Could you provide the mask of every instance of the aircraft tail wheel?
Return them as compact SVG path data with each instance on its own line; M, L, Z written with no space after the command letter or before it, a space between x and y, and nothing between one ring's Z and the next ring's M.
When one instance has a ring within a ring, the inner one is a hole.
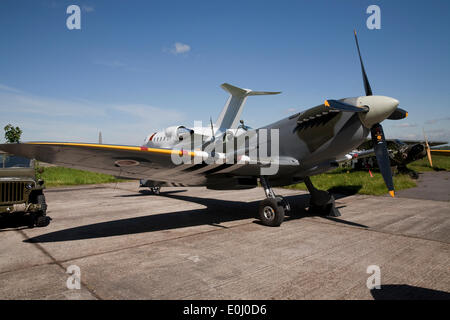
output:
M153 194L155 195L159 195L160 193L160 187L151 187L150 189Z
M279 199L268 198L260 202L259 209L259 217L261 221L264 225L273 227L280 226L284 219L285 214L283 206L279 203Z

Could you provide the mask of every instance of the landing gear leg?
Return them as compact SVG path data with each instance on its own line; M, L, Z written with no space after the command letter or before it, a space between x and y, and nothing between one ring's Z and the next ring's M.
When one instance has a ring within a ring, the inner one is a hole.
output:
M328 192L323 190L319 190L315 188L311 181L309 177L305 177L304 181L311 196L310 201L310 211L313 212L318 213L322 215L336 217L341 216L340 212L335 206L335 200L333 196Z
M271 226L279 226L283 222L284 218L286 212L290 211L290 207L287 201L280 196L276 196L273 190L269 184L267 176L263 176L259 179L264 190L266 195L266 199L260 202L259 209L259 217L261 221L264 225Z

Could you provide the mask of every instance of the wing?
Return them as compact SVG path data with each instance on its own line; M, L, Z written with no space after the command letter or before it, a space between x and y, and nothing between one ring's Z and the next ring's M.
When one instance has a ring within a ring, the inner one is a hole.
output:
M433 155L446 156L450 156L450 150L433 149L430 149L431 154Z
M341 158L335 160L339 163L344 162L354 159L358 159L375 156L375 154L374 149L371 149L367 150L359 150L350 152L346 154Z
M8 152L14 154L61 166L103 173L130 179L138 179L147 177L158 178L162 181L168 181L176 183L187 182L173 173L174 169L180 170L184 169L187 165L176 165L172 160L172 154L181 155L192 156L193 153L180 150L176 150L130 146L99 144L75 143L37 142L30 143L10 144L0 145L0 149ZM194 185L202 182L193 179L188 182Z
M386 139L387 145L388 143L388 148L392 149L392 145L395 144L403 143L409 145L419 144L423 144L426 143L422 140L408 140L390 139ZM362 143L358 148L360 150L373 148L372 140L368 139ZM448 143L449 142L439 141L428 141L429 145L432 146L444 145Z
M0 145L0 149L14 154L61 166L103 173L130 179L146 179L174 184L182 186L196 186L214 184L218 181L233 180L239 183L236 177L259 177L261 167L270 165L270 163L253 162L217 163L206 163L200 159L205 155L200 152L133 146L98 144L76 143L42 142L29 142L31 143L7 144ZM298 167L299 163L294 159L286 159L282 158L277 161L281 172L290 173ZM180 160L181 156L192 161L181 163L173 160L173 158Z
M423 140L401 140L401 142L402 142L409 145L414 144L423 144L426 142ZM448 143L449 142L443 141L428 141L429 146L433 146L444 145ZM388 139L394 141L397 139Z

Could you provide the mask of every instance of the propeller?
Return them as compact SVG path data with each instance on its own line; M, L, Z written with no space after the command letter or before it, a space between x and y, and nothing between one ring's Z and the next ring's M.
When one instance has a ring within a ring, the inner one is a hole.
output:
M358 53L361 67L364 85L366 96L372 96L372 90L366 73L362 59L361 55L358 41L357 37L356 30L354 30L354 35Z
M374 125L371 129L371 134L373 145L374 150L379 168L383 178L391 196L394 197L395 194L389 155L382 126L379 123Z
M430 166L431 167L433 167L432 163L431 152L430 146L429 146L427 138L425 134L424 127L423 129L423 133L425 141L425 145L427 156Z
M210 124L212 136L211 140L213 141L215 140L214 131L212 119L212 117L210 117Z
M383 129L380 123L376 123L370 128L373 146L379 168L390 195L394 197L395 194L389 155ZM372 91L364 66L360 51L356 30L354 30L354 35L360 62L363 80L366 96L371 96L373 95ZM407 114L405 110L405 115Z

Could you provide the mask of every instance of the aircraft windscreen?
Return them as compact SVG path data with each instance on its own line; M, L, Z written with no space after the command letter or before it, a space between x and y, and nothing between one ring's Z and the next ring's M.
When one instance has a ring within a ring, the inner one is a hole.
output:
M237 127L240 128L241 128L247 131L252 129L252 127L242 124Z
M192 130L188 129L185 127L182 126L177 129L177 133L178 135L185 134L191 134L192 132Z
M0 154L0 162L1 168L27 168L31 167L31 160L27 158L23 157L16 156L10 155L6 155L2 154L1 156Z

